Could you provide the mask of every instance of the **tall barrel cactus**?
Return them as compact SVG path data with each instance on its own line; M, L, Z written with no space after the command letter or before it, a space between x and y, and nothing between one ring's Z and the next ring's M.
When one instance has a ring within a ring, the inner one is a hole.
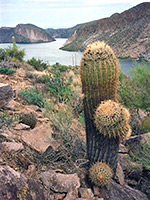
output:
M87 144L87 152L88 158L91 164L99 161L108 164L115 174L117 163L117 159L120 139L130 134L130 129L128 125L129 115L128 111L120 106L116 101L117 91L118 78L119 74L119 63L113 51L108 44L99 41L92 44L88 45L83 54L81 62L81 71L80 69L81 77L84 109L86 130ZM113 103L107 103L111 101Z

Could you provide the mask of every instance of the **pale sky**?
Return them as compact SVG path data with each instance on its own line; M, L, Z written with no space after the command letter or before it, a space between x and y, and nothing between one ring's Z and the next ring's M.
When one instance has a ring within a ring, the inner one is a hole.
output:
M81 23L88 22L106 17L109 17L116 12L120 13L138 4L144 2L140 0L0 0L0 27L5 26L10 27L14 27L20 23L31 23L36 25L42 28L69 28ZM146 2L150 2L150 1L143 1Z

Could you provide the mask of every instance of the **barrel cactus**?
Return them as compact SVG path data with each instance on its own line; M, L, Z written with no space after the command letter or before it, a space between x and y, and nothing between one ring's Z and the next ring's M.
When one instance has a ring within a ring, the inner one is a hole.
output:
M119 72L119 63L113 51L109 45L103 42L98 41L92 44L88 45L83 54L81 62L81 71L80 69L81 74L82 88L82 93L84 94L86 103L88 108L91 119L93 117L93 113L101 101L110 99L115 101L116 100L117 92L117 88Z
M87 147L87 153L90 163L95 163L99 161L102 161L109 165L113 170L114 174L115 174L117 164L117 160L119 145L120 138L118 136L114 137L110 137L100 132L96 127L94 118L95 114L95 111L99 105L103 101L112 100L116 103L117 90L119 71L119 62L110 46L104 42L99 41L92 44L88 45L83 54L81 61L81 66L80 71L81 77L83 98L83 102L85 118L86 131Z
M94 116L96 128L98 129L101 134L108 135L108 137L120 137L118 138L123 139L126 137L130 136L131 132L131 130L129 124L128 125L130 115L128 110L122 106L120 104L110 100L106 100L108 101L102 101L101 103L97 108Z
M97 162L91 166L89 170L89 177L90 179L95 185L103 187L104 186L110 183L112 179L113 174L112 169L105 163L101 162Z

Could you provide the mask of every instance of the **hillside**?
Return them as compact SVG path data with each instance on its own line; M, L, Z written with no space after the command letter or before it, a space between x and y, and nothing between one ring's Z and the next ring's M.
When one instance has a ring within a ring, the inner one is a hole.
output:
M11 43L12 41L12 36L15 36L16 42L19 43L33 43L46 42L50 42L55 40L44 30L32 24L18 24L15 28L5 27L0 28L0 43Z
M149 36L150 24L150 3L146 2L138 5L130 9L125 11L120 14L116 13L110 17L102 19L92 23L81 26L75 30L73 34L67 41L64 47L62 47L63 50L74 51L78 51L78 50L82 51L87 45L93 42L98 40L107 42L114 50L118 57L128 57L132 58L143 57L150 57L150 40Z
M84 26L85 25L93 23L97 21L96 19L95 21L87 22L88 23L77 24L77 25L70 28L62 28L58 29L48 28L44 30L52 37L55 38L67 38L71 37L75 30L79 28Z
M113 127L106 126L105 131L109 132L121 127L126 126L130 115L128 111L121 113L125 106L131 110L130 125L132 129L132 135L128 139L120 140L120 145L116 148L113 137L104 136L97 129L96 132L91 131L91 138L90 143L94 139L93 135L96 133L99 138L93 146L92 151L99 152L106 150L102 160L93 164L88 157L88 142L86 124L91 128L91 117L87 118L84 114L84 97L90 97L89 101L99 102L92 85L96 84L100 91L105 91L111 93L111 88L115 85L112 79L113 75L117 73L118 63L115 64L115 71L113 66L103 70L93 70L90 66L92 56L85 61L86 74L82 72L79 66L66 66L58 63L52 65L39 59L33 58L27 61L23 60L24 56L21 49L20 51L13 40L13 46L5 49L0 49L0 200L7 200L25 199L30 200L46 200L50 199L55 200L79 200L83 199L96 200L146 200L150 199L150 139L149 112L145 109L150 107L149 102L150 71L143 68L143 74L139 69L137 74L140 79L138 83L134 82L134 78L129 78L124 75L120 75L120 79L118 91L118 100L123 106L117 108L115 101L112 108L104 107L103 121L109 123L113 123ZM107 56L109 51L100 51L101 59L93 59L100 63L100 67L111 62L112 57ZM109 155L115 155L116 149L118 158L117 168L112 180L112 171L104 161L113 161L114 156ZM86 90L92 95L83 95L83 89L80 78L83 74L87 83L91 80ZM94 174L90 176L91 171L98 173L96 178L100 183L109 180L104 187L93 181ZM99 170L89 170L97 163L106 168L96 168ZM106 74L110 75L107 83L104 78ZM88 103L87 110L90 110L93 105ZM98 72L101 76L94 76ZM120 120L115 124L116 118ZM96 154L90 153L94 158ZM137 109L141 108L138 115ZM147 121L147 126L142 123ZM102 138L105 139L98 145ZM102 83L106 87L101 87ZM99 105L104 105L105 101ZM113 154L109 154L111 149ZM109 145L107 142L109 138ZM81 68L84 69L82 64Z

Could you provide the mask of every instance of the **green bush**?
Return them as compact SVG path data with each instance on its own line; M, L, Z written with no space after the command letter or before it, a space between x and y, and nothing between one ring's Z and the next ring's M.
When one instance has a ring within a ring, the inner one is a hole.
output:
M16 70L12 70L6 67L2 68L4 67L0 67L0 74L7 74L5 75L13 74L17 71Z
M145 132L149 132L150 130L150 117L148 116L144 118L141 123L141 128L145 130Z
M21 90L18 95L24 100L28 102L29 104L33 104L38 106L40 107L44 107L44 102L46 101L44 101L42 93L37 89L35 88L24 88L26 89L21 89Z
M7 126L11 126L14 122L19 120L17 115L13 114L12 116L10 113L6 112L0 112L0 129L4 126L9 127Z
M36 70L41 71L42 71L48 68L49 66L49 64L40 59L37 59L33 57L31 58L33 59L27 60L27 63L33 66Z
M73 95L73 91L71 87L70 86L72 82L72 77L67 75L65 72L61 72L60 70L56 68L52 68L51 72L47 75L45 75L41 78L39 78L40 82L45 83L48 89L53 96L60 102L62 102L69 101L72 95Z
M141 147L136 149L132 154L132 155L136 162L137 162L141 163L144 169L149 170L150 170L150 137L148 137L147 142L143 143L140 144Z
M4 60L8 59L8 55L6 53L6 49L4 49L0 48L0 62Z
M135 63L135 65L134 69L130 71L132 76L131 78L129 77L124 76L124 78L121 74L120 79L119 94L121 98L120 100L122 104L123 104L129 108L131 110L136 110L138 114L139 113L139 109L142 109L147 111L148 113L150 110L150 65L149 65L145 62L141 63Z
M55 63L57 64L52 65L52 70L50 71L54 72L55 70L59 70L61 72L65 72L69 70L71 68L69 66L63 65L59 63Z
M9 57L15 60L18 60L22 62L25 55L25 51L24 49L20 50L19 49L16 44L14 36L13 38L12 36L13 46L9 46L9 47L4 49L0 49L0 61L5 60L7 60Z

